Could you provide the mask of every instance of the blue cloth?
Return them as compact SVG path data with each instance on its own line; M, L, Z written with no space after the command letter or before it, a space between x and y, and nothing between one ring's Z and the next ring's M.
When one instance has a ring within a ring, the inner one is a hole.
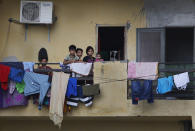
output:
M19 69L24 70L24 67L22 62L0 62L0 64L4 65L15 68Z
M24 74L24 70L20 69L14 68L11 67L10 72L8 78L11 80L15 82L21 83L23 80Z
M75 78L69 78L67 89L66 93L66 97L69 98L71 97L69 96L77 96L77 79Z
M50 83L48 81L49 76L47 75L39 74L31 72L25 72L24 79L25 84L24 95L26 96L39 93L39 105L42 105L43 103L43 101L47 93L50 86Z
M164 77L166 78L159 78L158 81L158 85L156 90L157 94L164 94L168 92L172 91L173 85L174 85L173 82L173 77L171 76L167 77L169 78Z
M133 81L131 82L132 98L132 104L138 104L138 101L141 100L146 100L147 98L148 102L149 103L153 103L153 98L152 85L152 81L150 80L144 80L143 86L142 87L140 81Z
M77 86L77 97L81 97L79 98L83 97L82 86Z

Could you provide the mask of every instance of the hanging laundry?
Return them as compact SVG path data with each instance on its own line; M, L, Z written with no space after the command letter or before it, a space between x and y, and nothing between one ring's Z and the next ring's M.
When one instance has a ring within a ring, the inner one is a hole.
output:
M82 90L83 96L93 96L101 94L100 93L100 91L99 84L96 84L92 85L86 85L82 86Z
M72 97L65 99L67 100L66 103L67 105L77 107L80 99L79 97Z
M93 101L93 97L84 97L82 91L83 91L82 86L77 86L77 97L73 97L67 98L67 105L77 107L79 102L84 103L86 107L88 107L92 105L93 104L92 99Z
M0 79L1 87L3 90L7 90L8 88L8 78L10 71L10 67L3 65L0 64Z
M1 61L6 62L18 62L18 60L16 56L8 56L2 59L4 60Z
M23 80L21 83L16 83L16 88L18 92L18 93L22 94L20 93L24 93L25 83Z
M11 67L19 69L24 70L24 67L22 62L0 62L0 64Z
M15 82L11 80L10 81L8 85L9 89L9 93L12 94L13 94L13 93L15 90L16 86L16 82Z
M7 91L5 91L1 89L0 90L0 108L6 108L16 106L26 106L28 104L28 100L27 97L24 96L24 94L21 94L17 92L17 90L14 91L13 94L10 94L9 91L5 90Z
M25 86L24 91L24 95L26 96L39 93L39 105L40 105L39 109L41 109L41 106L45 97L50 86L50 83L48 81L49 76L48 75L44 75L31 72L25 72L24 78Z
M77 96L77 79L75 78L69 78L68 85L66 93L66 97L69 98L71 97L69 96Z
M74 72L79 74L82 75L86 76L89 75L90 72L92 67L92 63L73 63L71 64L70 65L70 69Z
M186 73L183 73L176 75L173 76L174 80L174 82L178 90L186 90L187 84L190 82L188 72L184 72Z
M66 74L62 72L53 72L53 74L51 90L50 104L49 115L50 119L54 122L54 124L59 126L60 128L61 126L61 125L63 118L63 111L65 99L65 96L67 88L69 78L69 74Z
M171 76L167 77L169 78L164 77L166 78L159 78L158 81L158 85L156 90L157 94L164 94L168 92L172 91L173 85L174 85L173 81L173 77Z
M10 80L14 81L15 82L20 82L18 83L22 82L24 75L24 70L19 69L11 67L10 70L9 76L8 76Z
M148 103L153 103L153 96L152 85L152 81L150 80L144 80L143 87L140 82L141 81L133 81L131 82L132 98L132 104L138 104L138 101L141 100L148 100Z
M129 62L128 65L128 78L135 79L139 79L152 80L156 80L158 76L158 62Z
M79 99L82 103L84 103L86 107L88 107L92 105L93 103L93 101L94 97L92 96L88 97L83 97Z
M33 72L34 64L36 63L32 62L23 62L24 70L29 72Z

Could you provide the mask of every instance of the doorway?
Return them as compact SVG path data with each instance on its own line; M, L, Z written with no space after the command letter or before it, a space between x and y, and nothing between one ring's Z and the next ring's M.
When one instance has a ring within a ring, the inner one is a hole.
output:
M120 60L124 60L125 58L125 26L101 26L99 27L98 28L98 53L100 53L102 58L104 59L104 61Z

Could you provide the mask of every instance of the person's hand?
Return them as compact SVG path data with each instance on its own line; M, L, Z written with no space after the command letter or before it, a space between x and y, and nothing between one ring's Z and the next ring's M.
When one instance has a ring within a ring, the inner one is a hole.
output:
M71 63L74 63L75 61L76 60L71 60Z

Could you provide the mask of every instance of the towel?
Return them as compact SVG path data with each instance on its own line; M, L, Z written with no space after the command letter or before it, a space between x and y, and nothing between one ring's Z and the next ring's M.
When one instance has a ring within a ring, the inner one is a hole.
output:
M173 76L174 80L174 82L178 90L185 90L186 88L188 83L190 82L188 72L184 72L186 73L183 73L176 75Z
M92 63L74 63L70 64L70 69L74 72L85 76L89 75L92 65Z
M128 65L128 78L135 79L139 79L152 80L156 80L158 77L158 62L129 62Z
M51 89L51 93L50 104L49 115L50 119L54 122L54 124L59 126L60 128L61 126L61 125L63 118L63 110L64 106L65 98L66 91L69 78L69 74L66 74L62 72L53 72L52 84Z

